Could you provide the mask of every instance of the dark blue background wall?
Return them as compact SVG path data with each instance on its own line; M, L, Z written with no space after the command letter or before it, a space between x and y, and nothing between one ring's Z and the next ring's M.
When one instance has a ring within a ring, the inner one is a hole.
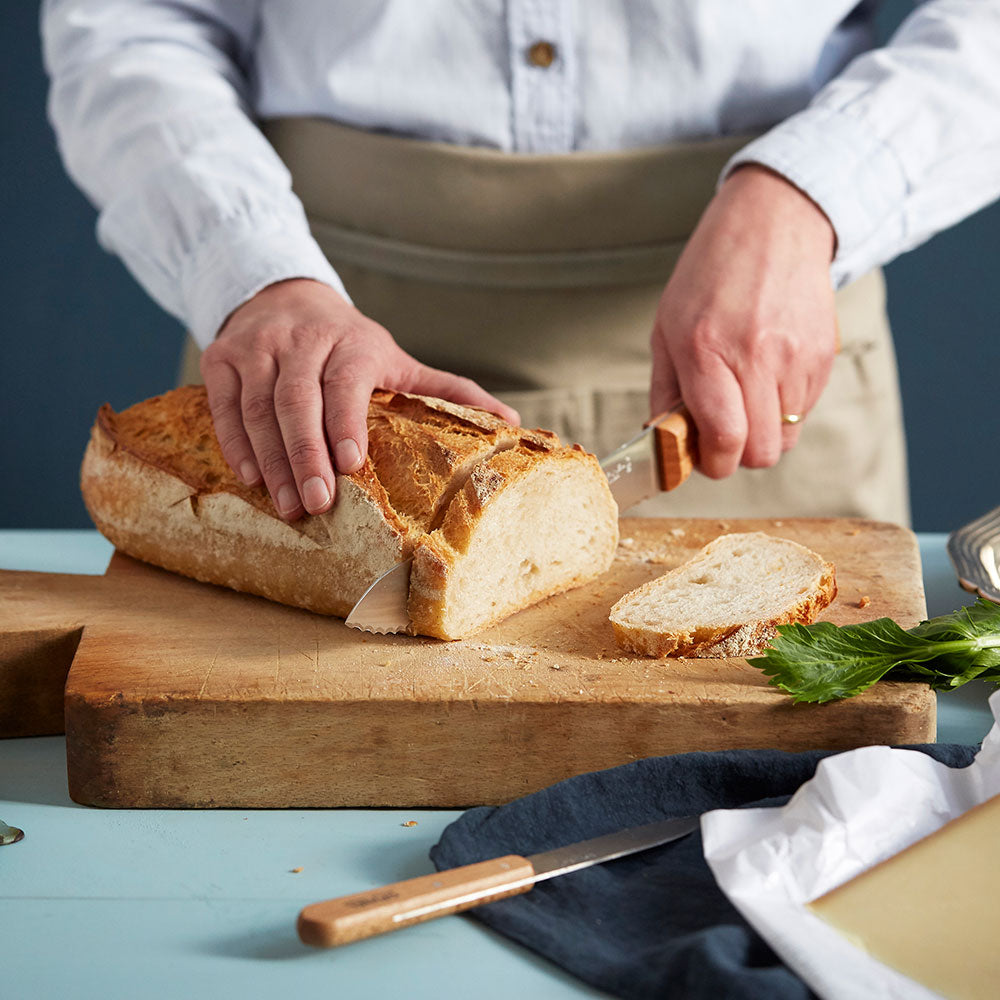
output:
M182 336L178 324L152 304L119 263L96 247L94 233L95 212L65 177L44 115L45 84L37 37L37 12L30 3L6 3L0 31L0 311L3 345L0 357L0 527L84 527L90 524L78 494L77 469L97 405L107 400L118 409L173 385ZM910 452L914 525L919 530L948 530L1000 504L1000 463L997 452L1000 301L996 282L1000 252L1000 207L993 206L889 266L890 307L900 360ZM898 20L911 6L900 2L888 4L883 20Z

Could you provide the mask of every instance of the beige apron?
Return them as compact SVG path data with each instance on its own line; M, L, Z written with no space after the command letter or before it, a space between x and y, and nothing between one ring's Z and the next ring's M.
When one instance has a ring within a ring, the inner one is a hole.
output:
M649 337L657 304L672 267L712 194L721 168L747 137L719 139L625 152L522 155L370 133L319 119L271 120L264 131L288 166L316 237L360 310L385 326L406 350L425 363L469 376L520 411L524 425L546 427L602 456L634 434L648 415ZM895 361L886 315L882 277L876 271L837 294L843 348L823 397L803 424L799 445L770 470L741 470L722 482L697 475L679 490L634 508L632 513L680 516L760 516L853 515L909 522L904 446Z

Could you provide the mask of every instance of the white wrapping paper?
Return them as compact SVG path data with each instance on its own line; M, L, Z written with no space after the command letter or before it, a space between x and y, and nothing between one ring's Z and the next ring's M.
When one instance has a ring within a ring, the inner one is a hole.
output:
M807 903L927 835L964 812L1000 792L1000 690L989 698L995 722L971 766L954 770L921 753L878 746L862 748L822 760L814 776L781 809L715 810L701 818L705 856L722 890L750 924L766 939L777 954L824 1000L855 1000L873 998L925 1000L939 996L870 957L805 907Z

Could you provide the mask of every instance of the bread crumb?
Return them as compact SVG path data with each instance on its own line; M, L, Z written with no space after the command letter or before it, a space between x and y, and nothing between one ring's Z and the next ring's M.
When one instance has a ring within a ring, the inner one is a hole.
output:
M550 668L554 670L560 670L561 668L560 664L556 663L552 663L551 665L550 663Z
M855 536L861 534L861 528L855 528L845 532L849 536Z
M301 865L290 870L290 874L291 873L297 874L302 872L303 871L303 867Z
M677 538L685 536L686 533L684 528L676 527L672 529L671 528L670 533L673 537L677 537Z
M772 523L774 527L783 527L785 523L781 520L776 520Z
M718 525L719 529L723 531L728 531L730 526L728 522L719 520Z
M619 546L626 548L630 548L634 546L635 542L634 538L629 537L619 539Z
M522 646L505 644L501 645L496 645L488 643L467 643L466 648L479 652L481 661L491 663L501 658L510 659L516 667L524 667L528 664L529 658L537 655L537 650Z
M414 827L418 825L418 821L413 820L409 820L401 823L400 825L407 828Z
M871 603L871 598L866 595L862 595L859 599L857 603L857 608L862 609L868 607Z
M676 561L675 547L670 540L664 538L651 541L644 545L638 545L634 539L628 539L629 545L619 545L623 551L618 551L617 558L632 561L638 561L653 564L667 563ZM676 529L683 533L685 529Z

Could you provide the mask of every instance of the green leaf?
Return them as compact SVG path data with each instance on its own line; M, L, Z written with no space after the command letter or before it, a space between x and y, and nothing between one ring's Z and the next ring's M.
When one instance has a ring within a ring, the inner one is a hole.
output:
M911 630L911 634L926 640L942 643L968 641L970 645L966 651L970 663L981 668L1000 668L1000 645L995 641L1000 634L1000 606L981 598L975 604L961 609L953 613L923 622ZM957 666L961 659L960 655L953 660L953 665Z
M1000 683L1000 607L981 598L976 604L925 622L906 632L889 617L866 623L844 626L823 622L810 625L779 625L778 635L761 656L748 661L771 678L770 683L790 693L796 701L823 702L857 695L890 673L898 680L917 679L941 690L953 689L975 678Z

